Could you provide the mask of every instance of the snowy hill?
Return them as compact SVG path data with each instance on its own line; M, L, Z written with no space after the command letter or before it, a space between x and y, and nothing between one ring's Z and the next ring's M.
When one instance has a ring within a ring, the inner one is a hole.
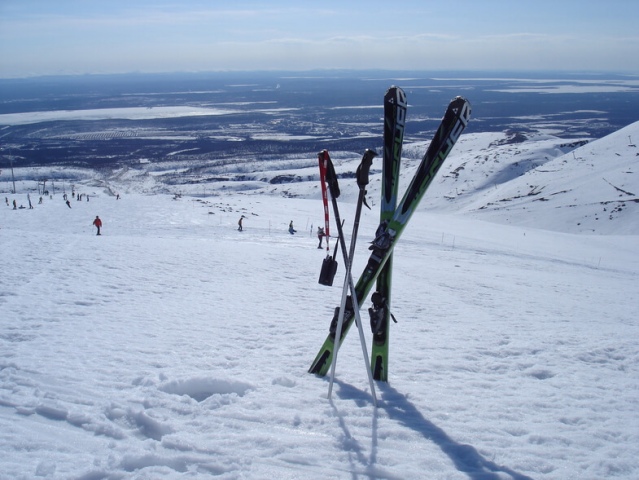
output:
M620 234L639 234L639 148L630 141L639 137L639 121L602 139L567 141L547 134L497 133L482 133L463 136L435 179L423 201L421 208L428 211L458 213L488 221L575 233ZM404 150L406 160L401 185L406 186L427 144L419 143L406 146Z
M464 212L481 212L481 218L516 224L569 232L638 234L639 202L639 148L631 142L630 138L639 138L639 122L608 136L573 149L573 145L561 145L554 148L571 149L570 153L557 156L540 148L526 159L525 148L517 151L517 145L509 147L506 153L518 161L506 165L492 176L486 175L486 181L476 187L468 199L462 200ZM499 148L489 152L479 161L498 162L503 149ZM457 182L479 181L471 168L469 172L460 172ZM526 168L531 163L535 163L534 168Z
M577 147L550 135L514 136L508 133L464 135L430 189L395 250L392 311L399 321L391 329L390 384L376 384L379 406L374 408L356 329L350 332L340 353L333 399L327 399L328 380L306 373L325 336L342 289L316 283L325 251L318 248L312 231L323 219L315 159L292 157L275 162L216 165L146 163L112 172L68 168L52 170L16 169L17 195L8 194L3 170L4 197L26 207L29 192L35 208L0 207L0 249L3 253L0 306L0 479L102 479L181 478L260 479L409 479L493 480L636 479L639 475L639 327L637 323L639 270L636 148L628 145L628 135L639 138L638 123L614 135ZM333 157L342 176L340 204L350 232L358 154L336 151ZM379 213L365 210L353 264L356 276L364 267ZM406 144L401 189L405 187L426 144ZM39 204L35 180L43 177L56 192ZM372 205L379 204L379 168L368 189ZM65 205L60 188L72 191L86 195ZM98 214L105 224L98 238L91 223ZM285 228L292 219L299 232L293 236ZM244 214L244 232L237 232L237 219ZM340 260L336 286L345 271ZM361 310L367 323L368 299Z
M594 142L587 139L566 140L544 133L480 133L463 135L431 186L421 206L423 210L469 215L474 218L507 224L528 226L572 233L621 234L639 234L639 148L632 142L639 137L639 121ZM67 185L80 182L99 191L127 193L175 193L204 197L232 192L316 199L320 198L317 160L312 152L305 156L293 155L213 161L187 162L179 161L143 162L111 172L72 168L38 169L17 169L19 191L36 193L34 180L42 178L55 179L59 191L64 177ZM358 186L346 179L352 178L362 153L335 151L331 155L344 185L342 201L355 201ZM407 186L427 146L428 142L414 142L404 146L400 191ZM379 189L381 167L378 159L373 163L370 192ZM4 171L4 185L10 188L8 172ZM381 146L372 144L371 148L381 152ZM376 198L373 193L371 202L375 204Z

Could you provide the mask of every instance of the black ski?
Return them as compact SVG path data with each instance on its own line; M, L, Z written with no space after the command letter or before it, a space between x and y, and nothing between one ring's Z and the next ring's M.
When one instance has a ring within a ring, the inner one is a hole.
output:
M407 108L407 97L401 88L393 86L386 93L384 100L384 140L383 163L380 215L380 225L386 225L392 218L397 205L399 175ZM373 306L369 310L371 330L373 335L371 358L371 369L375 380L388 381L389 327L391 313L392 253L377 277L376 291L372 297Z

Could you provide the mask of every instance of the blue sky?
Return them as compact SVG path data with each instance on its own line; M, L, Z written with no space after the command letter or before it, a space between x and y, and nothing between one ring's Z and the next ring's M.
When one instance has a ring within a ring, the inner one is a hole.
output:
M639 72L639 0L514 0L316 1L310 2L281 0L257 1L173 0L0 0L0 78L53 74L285 69L302 70L321 68L459 70L571 70Z

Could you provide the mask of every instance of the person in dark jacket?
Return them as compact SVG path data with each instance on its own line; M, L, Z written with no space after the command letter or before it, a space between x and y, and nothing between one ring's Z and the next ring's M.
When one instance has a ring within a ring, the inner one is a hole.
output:
M324 229L322 227L318 227L317 234L317 235L319 242L318 249L321 249L322 247L323 239L325 235ZM328 238L327 240L327 245L328 243Z
M96 226L97 230L97 235L101 235L101 232L102 222L98 215L93 222L93 225Z

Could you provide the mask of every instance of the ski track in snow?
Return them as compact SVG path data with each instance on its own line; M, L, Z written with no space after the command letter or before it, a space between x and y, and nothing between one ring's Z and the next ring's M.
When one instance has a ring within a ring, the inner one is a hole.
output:
M355 327L340 352L333 401L326 399L328 381L305 373L327 332L333 309L339 302L343 260L333 289L316 284L324 253L311 233L323 217L316 201L237 195L209 201L126 194L121 201L97 191L90 202L74 202L69 210L57 196L32 210L0 209L0 248L4 252L0 296L0 478L67 478L90 479L141 478L303 478L582 479L635 479L639 471L637 284L639 268L635 237L590 237L495 225L449 216L417 213L397 247L394 266L393 311L399 322L391 328L390 384L377 384L380 407L374 410ZM376 212L364 213L353 273L360 274L376 222ZM104 220L103 236L96 237L91 222L96 213ZM285 229L292 218L299 232L293 237ZM352 218L353 205L344 203L342 217ZM236 221L245 213L244 232L236 232Z

